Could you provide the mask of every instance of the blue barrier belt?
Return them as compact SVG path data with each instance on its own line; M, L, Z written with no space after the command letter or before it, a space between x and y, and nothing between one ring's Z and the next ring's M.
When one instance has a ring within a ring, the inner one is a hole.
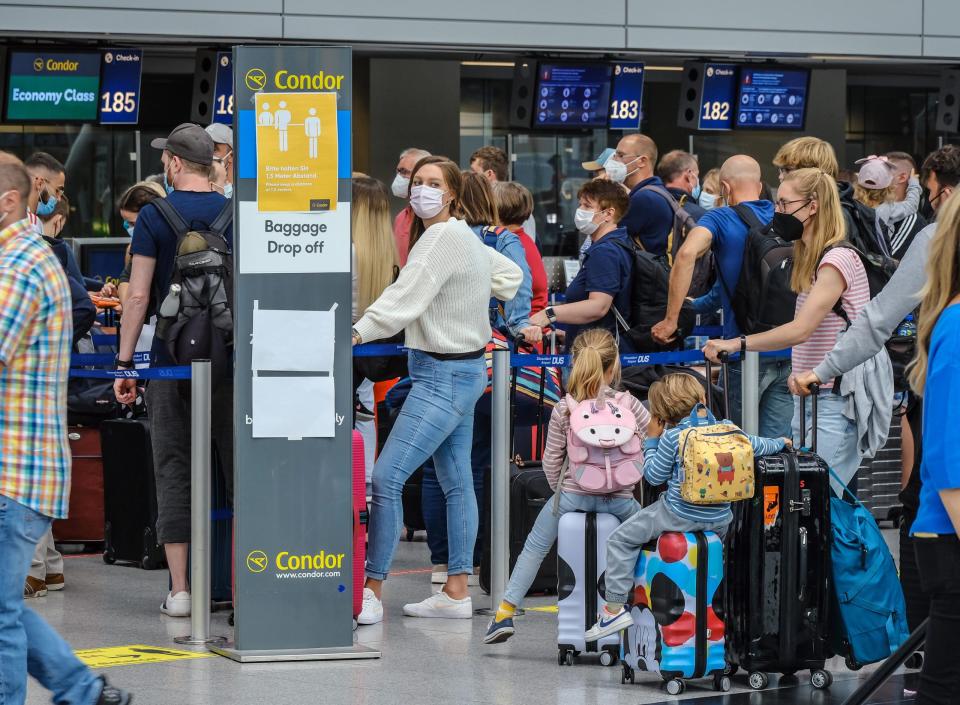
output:
M138 379L149 380L153 379L168 380L187 380L191 378L191 367L187 366L180 367L164 367L147 369L113 370L70 369L70 376L76 378L109 379Z
M403 346L392 344L366 344L358 345L353 347L353 357L381 357L406 355L409 349Z
M108 365L112 366L115 361L115 355L108 353L94 353L84 354L71 354L71 367L80 367ZM136 353L133 357L133 363L138 364L149 363L151 359L150 352Z

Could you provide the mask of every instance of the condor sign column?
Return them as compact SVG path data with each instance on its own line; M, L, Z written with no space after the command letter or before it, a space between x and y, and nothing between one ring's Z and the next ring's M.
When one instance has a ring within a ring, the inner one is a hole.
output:
M351 51L347 48L299 47L237 47L234 51L234 125L236 156L234 248L235 252L235 644L212 650L240 662L379 657L379 652L353 644L353 553L351 448L352 414L350 205L351 189Z

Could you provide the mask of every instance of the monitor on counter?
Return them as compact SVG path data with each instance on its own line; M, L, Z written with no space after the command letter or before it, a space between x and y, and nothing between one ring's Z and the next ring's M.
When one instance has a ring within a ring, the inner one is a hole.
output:
M764 67L742 66L740 72L739 91L736 109L736 128L743 129L787 130L800 130L804 128L807 105L809 80L809 70L777 67Z
M554 64L540 63L533 110L535 128L562 129L583 129L606 128L608 123L611 86L612 64Z

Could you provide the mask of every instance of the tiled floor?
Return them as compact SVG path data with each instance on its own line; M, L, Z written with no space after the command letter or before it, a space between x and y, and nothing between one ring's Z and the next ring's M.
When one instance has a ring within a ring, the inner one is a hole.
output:
M359 628L358 641L381 647L384 658L375 661L262 664L241 665L219 657L154 664L113 667L104 671L112 682L135 692L137 705L243 705L265 703L341 705L445 705L465 703L508 705L632 705L702 698L703 705L743 703L751 705L807 704L838 705L860 675L847 672L839 661L831 664L837 680L832 695L813 691L804 673L798 686L749 695L744 679L735 679L734 690L725 698L717 698L705 680L702 687L691 687L680 699L665 695L657 678L642 674L637 685L620 685L620 668L604 668L596 661L560 668L556 660L556 615L532 610L518 620L518 635L505 644L489 647L480 643L488 618L479 617L469 621L416 620L400 616L402 604L425 597L429 588L428 555L424 542L401 543L394 568L410 572L390 579L386 596L387 621L381 625ZM173 637L189 632L189 622L165 617L158 611L168 580L164 572L105 565L98 556L69 558L66 568L67 590L30 602L77 648L146 644L174 648ZM901 703L903 685L898 679L874 702ZM31 705L49 702L48 694L32 682L27 701ZM230 634L226 612L213 614L213 633ZM489 599L475 588L474 607L486 607ZM536 598L529 606L550 606L551 598Z

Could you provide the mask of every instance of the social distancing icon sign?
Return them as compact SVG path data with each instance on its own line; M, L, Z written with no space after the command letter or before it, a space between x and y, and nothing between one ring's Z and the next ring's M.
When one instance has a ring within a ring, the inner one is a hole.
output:
M179 650L140 644L133 645L77 650L75 656L93 670L115 666L157 663L188 659L208 658L213 656L209 653Z

